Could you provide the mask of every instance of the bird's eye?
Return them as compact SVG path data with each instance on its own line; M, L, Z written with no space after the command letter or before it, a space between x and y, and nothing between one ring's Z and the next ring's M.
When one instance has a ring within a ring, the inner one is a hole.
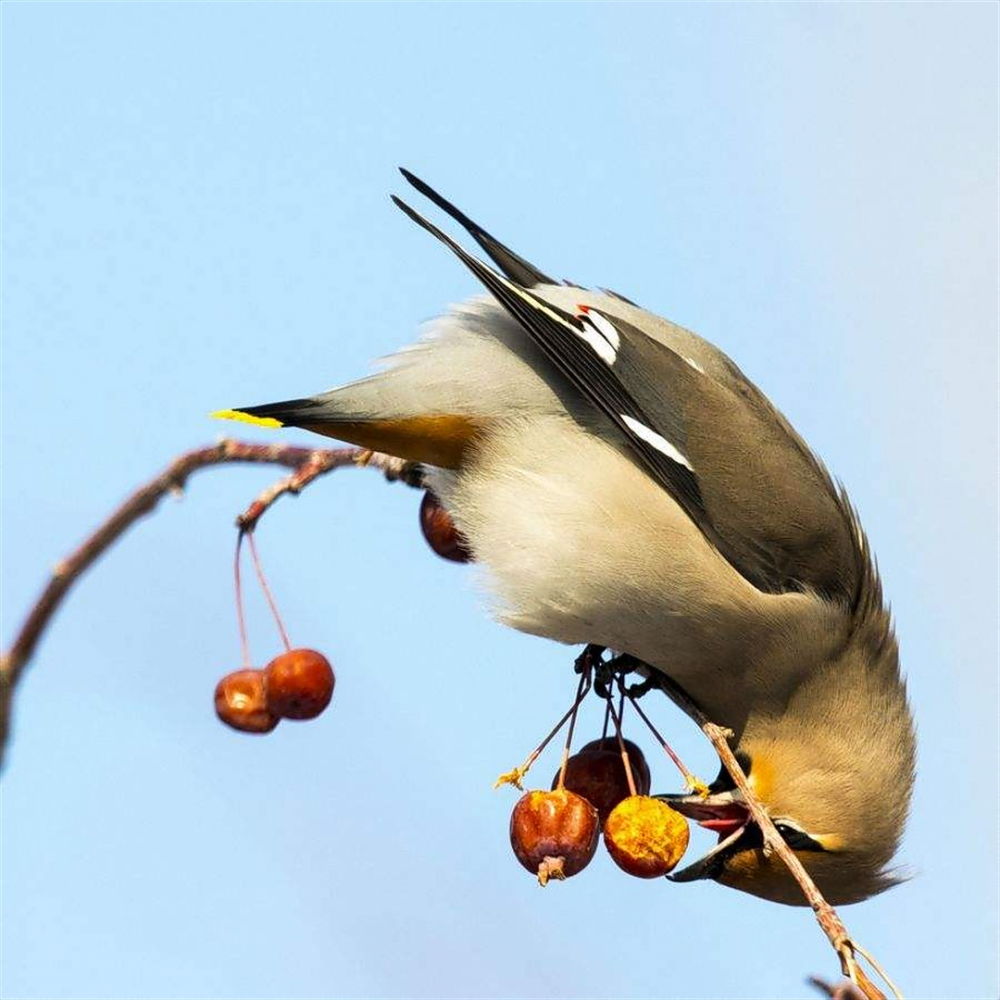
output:
M775 827L788 845L794 850L818 852L825 852L826 848L798 827L787 821L779 820L775 822Z

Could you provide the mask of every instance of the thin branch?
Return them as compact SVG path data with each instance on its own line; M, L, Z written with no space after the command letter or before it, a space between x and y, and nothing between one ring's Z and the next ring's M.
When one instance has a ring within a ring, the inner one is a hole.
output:
M287 494L296 495L318 477L342 466L353 464L359 467L369 467L383 472L390 481L401 480L415 486L412 476L413 465L399 458L358 448L310 450L304 460L294 465L293 473L264 490L237 519L237 526L247 533L252 532L261 516L282 496Z
M713 723L683 690L661 675L658 679L660 688L701 727L739 790L752 819L762 833L764 854L775 854L787 867L801 888L821 927L839 957L843 973L866 1000L886 1000L885 995L860 968L855 957L856 952L866 957L898 998L902 995L865 951L853 942L837 912L825 899L797 856L788 846L777 830L766 809L757 798L728 741L733 732ZM840 991L839 996L851 996Z
M0 766L9 734L10 716L14 691L45 630L71 588L90 566L136 522L153 511L164 496L182 492L188 478L201 469L228 463L276 464L295 470L293 474L263 493L241 517L241 526L251 528L276 499L285 493L296 493L320 475L344 466L369 465L382 471L391 479L407 479L410 467L402 461L356 448L312 449L281 444L261 445L223 439L214 445L187 452L174 460L157 476L134 492L73 553L56 565L48 582L24 621L12 645L0 658ZM252 523L242 524L250 514Z

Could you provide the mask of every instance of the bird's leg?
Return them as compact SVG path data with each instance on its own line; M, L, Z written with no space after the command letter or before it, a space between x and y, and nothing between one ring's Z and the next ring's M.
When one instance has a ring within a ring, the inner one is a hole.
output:
M578 659L576 669L580 669L580 662L586 657L595 663L595 678L594 683L595 691L599 697L606 700L611 697L612 687L617 678L634 671L642 666L641 662L629 654L624 653L614 656L609 660L604 660L602 655L606 648L592 645L587 647Z
M635 683L628 686L626 693L633 702L653 690L659 690L659 684L657 680L651 676L640 682Z
M602 658L605 651L606 647L594 644L588 644L577 658L574 667L576 673L583 673L595 667L599 664L603 662Z
M588 644L577 658L574 665L574 670L578 673L592 670L594 690L598 697L604 699L608 698L609 685L613 676L608 661L602 659L607 647L595 644Z
M608 663L616 676L621 677L627 674L634 672L643 666L642 662L630 654L626 653L620 653Z

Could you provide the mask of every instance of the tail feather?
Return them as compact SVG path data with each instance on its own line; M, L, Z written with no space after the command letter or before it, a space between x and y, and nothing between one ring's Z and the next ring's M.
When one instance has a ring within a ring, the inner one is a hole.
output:
M517 378L510 381L516 390L532 373L501 343L505 313L491 313L484 319L486 307L481 305L463 314L459 332L436 342L435 352L420 348L398 354L387 371L314 396L217 411L212 416L271 428L294 427L415 461L447 468L459 468L470 444L481 435L490 415L499 416L510 411L510 391L493 392L497 378L484 381L476 374L489 357L504 371L517 367ZM401 170L407 181L463 226L487 252L506 279L467 253L419 214L394 196L393 200L417 222L448 243L496 296L498 287L515 290L558 283L505 246L408 170ZM453 356L439 356L442 342L451 348ZM474 356L470 358L469 345L475 343Z
M417 414L388 416L376 409L359 411L355 406L345 407L339 398L345 390L334 390L316 397L291 400L216 412L211 416L271 427L297 427L341 441L390 454L412 461L447 468L459 468L467 448L481 430L478 421L467 416L454 414ZM350 390L364 383L357 383L344 389Z
M217 411L212 417L241 420L264 426L284 426L301 427L305 423L316 422L320 412L328 409L319 397L288 400L261 405L238 407L232 410Z

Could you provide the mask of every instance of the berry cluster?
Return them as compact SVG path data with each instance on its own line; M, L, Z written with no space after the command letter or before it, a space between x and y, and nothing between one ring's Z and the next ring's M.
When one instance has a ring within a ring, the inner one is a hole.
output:
M593 858L603 829L603 842L614 862L627 873L644 879L666 875L676 866L687 848L689 833L685 818L662 801L649 796L649 772L641 751L629 741L626 753L634 769L638 764L644 773L644 782L634 781L630 786L622 755L610 746L616 740L604 739L592 742L569 759L563 784L556 778L551 791L529 790L517 803L511 816L510 837L513 850L521 864L545 885L552 878L562 879L579 873Z
M252 533L241 532L237 541L234 572L236 596L237 618L245 667L222 677L215 689L215 711L220 720L236 730L258 734L270 733L282 719L299 720L313 719L322 713L331 701L335 685L335 675L327 658L316 650L292 647L263 572ZM241 546L245 536L248 541L255 570L285 646L285 652L275 657L262 670L250 667L249 647L243 609L240 567Z
M331 701L335 684L335 675L327 658L315 650L300 648L288 650L276 657L263 669L246 668L230 673L220 680L215 690L215 710L221 721L240 731L263 734L272 731L281 719L302 720L312 719L321 714Z
M625 656L606 663L603 648L589 646L577 663L580 679L574 704L523 765L502 776L496 784L511 783L523 791L521 779L554 736L569 722L562 763L548 790L528 790L514 807L510 823L510 840L518 861L542 883L575 875L591 862L601 836L612 859L623 871L641 878L660 877L673 870L687 848L689 833L686 819L650 793L650 770L640 747L622 736L622 715L627 698L693 787L705 787L686 770L635 701L642 685L626 688L623 675L637 668L634 661L624 666ZM282 719L303 720L318 717L331 702L336 682L328 659L313 649L292 648L260 564L252 532L241 532L237 543L235 565L236 603L244 666L220 679L215 691L215 708L219 719L236 730L261 734L271 732ZM241 544L246 537L258 578L286 649L261 669L251 668L243 610L240 576ZM424 492L418 517L424 538L436 554L455 563L471 561L471 549L447 511L430 491ZM606 703L604 735L570 756L578 708L591 687ZM616 681L620 697L616 711L612 686ZM614 719L614 735L608 736L608 721Z
M553 779L550 790L528 790L516 804L510 820L510 841L517 860L545 886L551 878L564 879L582 871L594 857L602 832L605 846L615 864L628 874L647 879L666 875L678 864L687 847L690 833L686 819L663 801L650 795L650 770L640 747L622 736L621 723L626 696L636 703L618 676L621 699L616 711L606 682L596 686L606 702L605 731L609 718L614 720L615 734L588 743L571 757L569 753L578 708L589 688L591 664L585 664L574 705L523 765L501 776L497 784L510 783L521 789L521 780L536 758L568 720L570 724L561 767ZM638 706L638 713L682 769L691 787L703 787L679 762Z
M236 545L235 572L237 617L245 667L225 675L215 688L215 711L220 720L236 730L258 734L270 733L282 719L303 720L315 718L322 713L331 701L335 685L335 675L327 658L315 650L291 647L283 624L262 569L252 532L241 531ZM251 667L243 608L240 570L242 544L245 537L248 543L259 582L275 619L286 650L261 669ZM444 559L455 562L468 562L471 558L469 547L448 513L432 493L427 490L422 499L419 514L421 530L431 549Z

